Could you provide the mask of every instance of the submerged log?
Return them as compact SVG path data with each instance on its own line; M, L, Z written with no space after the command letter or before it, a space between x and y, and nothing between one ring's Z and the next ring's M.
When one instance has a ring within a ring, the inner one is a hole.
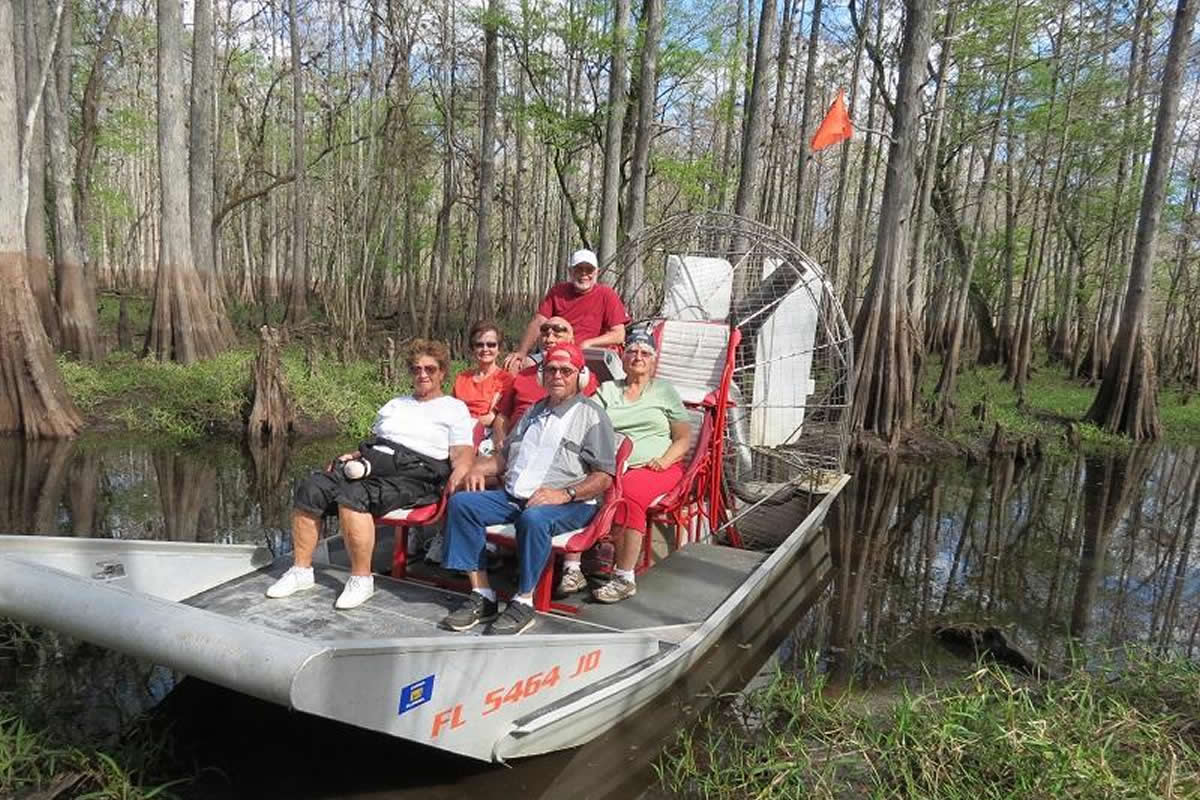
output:
M251 440L265 441L273 437L286 436L292 431L295 420L293 405L286 389L280 358L280 332L264 324L260 329L260 348L253 367L252 380L253 401L247 424L247 437Z
M1051 679L1055 677L1051 670L1031 658L1014 645L1010 644L1004 634L999 628L968 623L953 625L939 625L933 629L933 637L955 655L965 658L992 662L1039 680Z

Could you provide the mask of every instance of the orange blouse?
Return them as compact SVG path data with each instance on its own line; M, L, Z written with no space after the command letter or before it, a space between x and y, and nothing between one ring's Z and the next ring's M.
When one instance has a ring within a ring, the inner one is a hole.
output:
M453 396L465 403L472 417L477 418L490 413L498 396L508 389L514 377L504 369L498 369L491 375L480 381L475 380L475 372L473 368L462 371L456 376L452 392Z

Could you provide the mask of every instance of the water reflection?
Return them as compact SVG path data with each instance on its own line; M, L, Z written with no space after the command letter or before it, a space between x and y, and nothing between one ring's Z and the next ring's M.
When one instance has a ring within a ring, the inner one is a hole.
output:
M1028 465L1003 457L968 472L949 465L912 466L878 458L861 460L829 520L834 577L824 626L810 622L793 650L825 650L833 684L882 676L902 677L935 670L946 658L928 633L940 623L998 626L1038 661L1054 664L1132 642L1195 656L1200 625L1200 575L1196 568L1196 529L1200 515L1200 454L1193 448L1140 448L1127 453L1047 459Z
M289 523L290 485L305 465L295 466L285 445L246 450L229 441L181 447L154 447L136 439L95 437L72 441L27 441L0 437L0 533L7 533L210 542L262 542L265 533L277 536ZM340 453L338 442L317 443L307 449Z
M881 678L905 678L942 670L961 675L964 666L929 634L937 625L965 623L998 628L1035 661L1055 667L1077 652L1086 658L1100 648L1135 642L1196 657L1200 629L1200 581L1196 529L1200 522L1200 452L1193 448L1161 447L1108 455L1049 457L1032 464L998 457L969 471L954 463L911 465L884 458L863 458L827 520L830 586L782 643L777 661L788 667L819 654L826 658L834 685ZM181 449L150 449L138 441L94 439L71 442L31 442L0 438L0 532L227 542L278 541L287 529L291 480L345 446L335 442L318 443L298 453L279 446L246 450L228 442ZM143 664L123 667L83 648L63 654L66 660L94 658L86 672L112 676L115 688L91 688L47 675L37 694L69 698L105 691L121 702L124 685L150 687L141 708L172 682ZM779 597L762 612L761 636L773 642L791 626L795 597ZM785 520L772 517L752 538L760 542L786 529ZM767 511L783 518L790 511L782 506ZM41 672L21 670L21 681Z

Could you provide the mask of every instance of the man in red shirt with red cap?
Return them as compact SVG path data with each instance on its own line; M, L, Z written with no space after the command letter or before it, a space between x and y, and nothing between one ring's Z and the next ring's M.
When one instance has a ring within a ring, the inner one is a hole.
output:
M508 431L513 430L527 409L545 397L547 393L540 376L540 366L534 365L521 370L502 394L496 405L496 415L492 427L492 437L495 450L499 450ZM542 350L548 352L557 343L573 343L574 332L570 322L561 317L553 316L543 322L539 330ZM585 384L582 390L584 394L590 396L596 391L597 382L595 375L585 368Z
M527 327L519 346L505 361L505 368L515 374L521 369L528 354L537 340L541 326L551 317L563 317L574 327L575 342L581 349L592 347L617 347L624 343L625 327L630 318L620 298L612 288L598 282L598 262L593 250L581 249L573 254L571 260L571 280L555 284L545 296Z

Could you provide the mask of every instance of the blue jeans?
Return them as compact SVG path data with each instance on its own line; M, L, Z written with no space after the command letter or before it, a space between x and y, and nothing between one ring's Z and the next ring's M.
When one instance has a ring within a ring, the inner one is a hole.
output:
M515 522L519 573L518 594L525 594L533 591L551 553L551 540L554 535L586 526L597 512L598 505L579 502L526 508L523 501L511 496L501 489L476 492L459 492L452 495L448 504L444 536L443 567L464 571L486 571L485 526Z

